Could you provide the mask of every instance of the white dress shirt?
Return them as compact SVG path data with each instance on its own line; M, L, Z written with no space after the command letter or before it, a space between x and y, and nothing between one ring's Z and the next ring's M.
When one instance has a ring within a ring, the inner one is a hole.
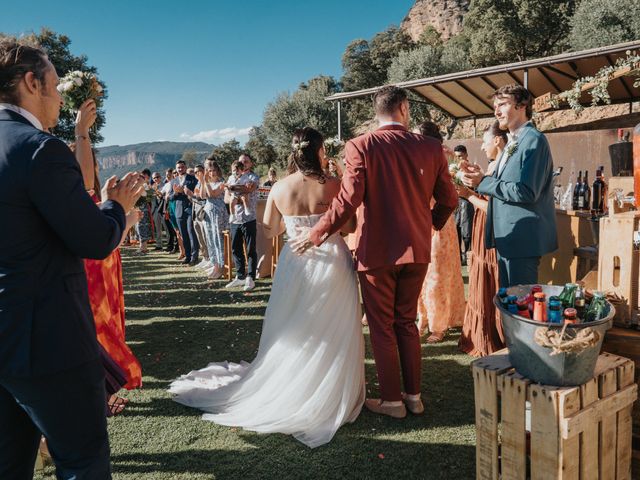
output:
M43 127L40 121L32 113L25 109L15 105L6 103L0 103L0 110L9 110L14 112L22 116L32 124L36 128L43 131Z
M503 170L506 165L508 159L507 155L508 155L509 148L512 144L516 143L524 127L532 123L528 121L516 129L513 133L507 133L508 141L500 157L499 162L497 168L497 176L500 176Z

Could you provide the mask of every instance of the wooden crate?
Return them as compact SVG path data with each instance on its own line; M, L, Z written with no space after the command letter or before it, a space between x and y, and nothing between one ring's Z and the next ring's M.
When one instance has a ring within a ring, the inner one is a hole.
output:
M637 386L634 382L634 363L628 359L609 354L599 355L594 378L579 387L552 387L532 383L517 373L510 364L507 350L474 361L472 365L475 394L476 434L476 478L484 480L501 480L604 479L631 480L631 408L637 396ZM526 402L531 405L531 432L526 431Z
M598 271L598 289L607 292L614 292L624 299L625 303L616 305L616 312L615 323L620 326L627 326L638 323L638 285L640 269L640 251L634 249L633 242L634 231L639 230L640 212L634 211L601 218L600 223L600 233Z

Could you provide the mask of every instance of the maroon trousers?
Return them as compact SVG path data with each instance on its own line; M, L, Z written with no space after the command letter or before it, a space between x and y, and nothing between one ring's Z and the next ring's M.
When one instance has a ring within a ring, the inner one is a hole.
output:
M365 311L367 318L382 400L387 401L400 401L401 395L400 368L404 384L404 389L407 394L418 394L421 390L421 349L419 333L416 324L418 300L427 271L428 264L404 264L358 272L360 281Z

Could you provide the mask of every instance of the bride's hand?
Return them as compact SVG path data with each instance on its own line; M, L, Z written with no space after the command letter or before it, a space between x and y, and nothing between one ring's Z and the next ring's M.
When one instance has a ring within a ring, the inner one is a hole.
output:
M314 245L310 240L310 227L300 227L297 229L297 233L296 237L291 238L289 242L291 248L294 253L301 255L308 249Z

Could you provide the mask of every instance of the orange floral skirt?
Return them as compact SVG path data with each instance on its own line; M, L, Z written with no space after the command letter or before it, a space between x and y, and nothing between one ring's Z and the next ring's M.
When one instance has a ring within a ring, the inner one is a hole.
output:
M105 260L98 260L84 259L87 278L89 297L95 323L98 341L114 361L121 367L125 374L127 382L124 388L131 389L140 387L142 383L141 369L140 364L129 347L125 342L125 317L124 294L122 275L122 266L120 252L117 248Z

